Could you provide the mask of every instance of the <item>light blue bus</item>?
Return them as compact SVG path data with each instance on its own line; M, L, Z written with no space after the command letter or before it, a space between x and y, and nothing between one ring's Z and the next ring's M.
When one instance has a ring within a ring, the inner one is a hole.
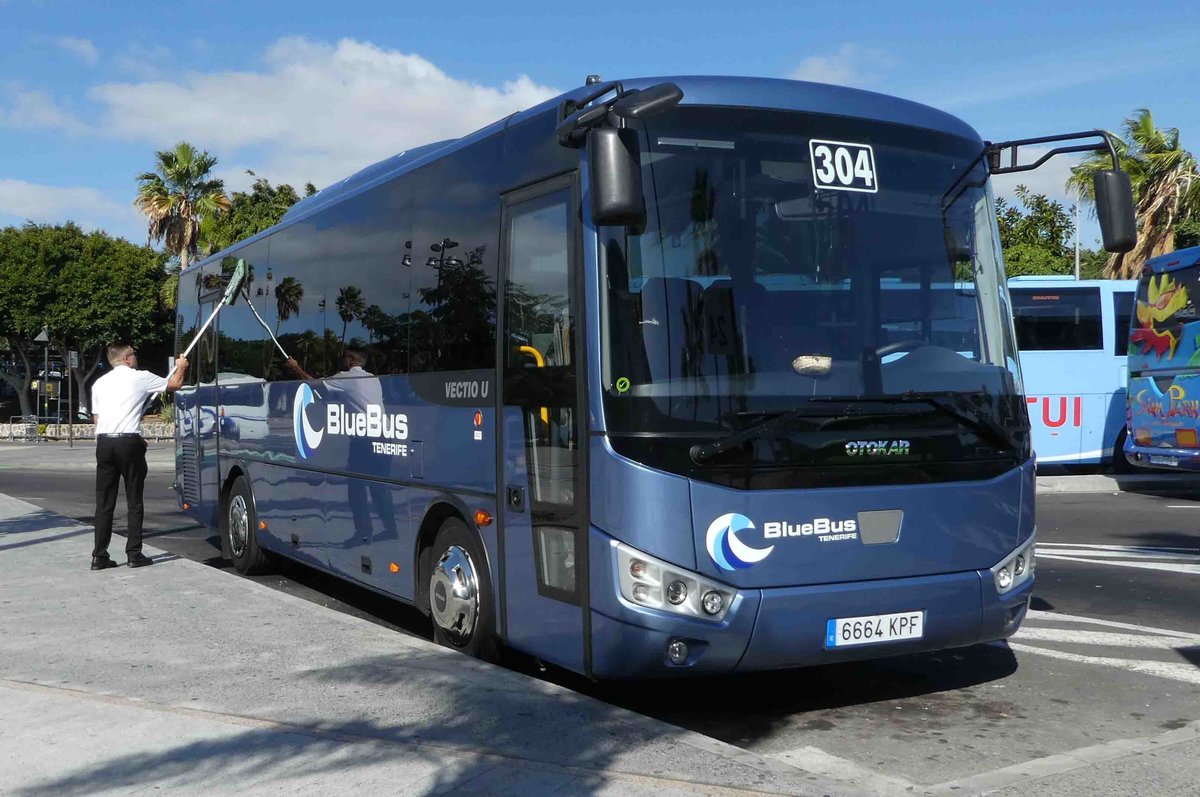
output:
M1126 364L1130 319L1137 282L1133 280L1075 280L1070 276L1013 277L1008 282L1036 456L1039 465L1110 465L1120 472L1130 469L1123 450L1126 434Z
M1132 320L1129 335L1128 417L1131 432L1124 448L1130 461L1138 467L1200 470L1200 246L1165 254L1147 261L1137 284L1136 311Z
M784 668L975 644L1013 634L1023 619L1034 578L1034 463L989 175L1035 167L1016 162L1021 145L1063 142L1054 152L1113 148L1105 134L1088 133L986 145L969 125L931 108L869 92L783 80L689 77L589 83L465 137L404 152L296 204L278 225L190 268L180 278L177 325L180 348L192 341L233 274L248 275L197 345L191 385L176 393L178 491L183 510L220 530L222 550L242 573L260 571L281 555L345 578L426 611L440 643L482 658L504 645L594 678L646 677ZM1099 173L1097 188L1107 246L1124 250L1134 243L1128 176L1116 170ZM954 302L939 299L940 285L962 285Z

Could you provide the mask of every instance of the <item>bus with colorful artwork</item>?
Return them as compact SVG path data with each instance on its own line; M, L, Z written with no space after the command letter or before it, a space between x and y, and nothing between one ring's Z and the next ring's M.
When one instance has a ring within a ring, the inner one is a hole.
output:
M1130 461L1137 466L1158 469L1200 470L1200 246L1154 257L1146 262L1137 285L1136 306L1129 333L1128 426L1130 431L1124 450Z
M1104 465L1123 472L1131 469L1124 454L1128 337L1136 280L1076 280L1069 276L1019 276L1008 281L1036 456L1039 466Z
M1034 459L990 176L1035 168L1056 153L1101 150L1112 155L1115 168L1096 173L1099 213L1107 247L1127 251L1134 239L1131 193L1109 135L1093 132L988 144L966 123L932 108L871 92L786 80L686 77L602 82L598 79L463 137L404 151L300 201L273 227L189 267L179 278L178 348L197 341L189 385L174 395L179 418L210 414L221 422L180 424L176 443L177 489L183 511L218 530L222 551L242 573L260 572L286 557L412 605L429 617L437 643L486 659L501 645L596 679L758 671L963 646L1010 636L1025 618L1034 575Z

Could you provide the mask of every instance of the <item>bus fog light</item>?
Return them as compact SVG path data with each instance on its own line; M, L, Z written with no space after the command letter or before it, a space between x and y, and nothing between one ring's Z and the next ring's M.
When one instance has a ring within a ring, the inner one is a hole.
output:
M667 646L667 656L669 661L673 664L680 665L686 663L689 654L689 650L687 644L680 640L674 640Z
M1022 555L1018 555L1015 560L1014 569L1014 575L1019 576L1023 574L1026 566L1025 557Z
M668 587L666 591L667 600L674 605L680 605L687 597L688 592L687 587L682 581L674 581Z
M639 602L644 603L648 602L650 592L649 587L643 584L635 584L632 591L634 599Z
M640 560L633 560L630 564L629 569L630 575L635 578L641 578L645 576L647 569L646 563Z
M703 596L702 605L704 611L710 615L717 615L724 609L724 601L723 597L719 592L713 591L709 591Z
M1006 566L1001 568L997 575L997 584L1001 590L1006 590L1012 585L1012 575L1008 567Z

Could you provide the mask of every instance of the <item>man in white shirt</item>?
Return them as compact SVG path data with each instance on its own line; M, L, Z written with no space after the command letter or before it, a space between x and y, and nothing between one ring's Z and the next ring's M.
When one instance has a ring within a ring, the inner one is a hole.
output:
M145 453L147 445L141 434L141 420L149 401L156 393L176 391L182 386L188 363L185 357L177 357L175 368L169 379L137 369L137 353L134 347L124 342L108 346L107 354L112 370L97 380L92 387L92 408L97 440L97 465L95 531L91 570L101 570L118 565L107 555L119 482L124 481L127 502L128 526L126 549L128 566L136 567L152 564L152 560L142 553L143 491L147 468Z

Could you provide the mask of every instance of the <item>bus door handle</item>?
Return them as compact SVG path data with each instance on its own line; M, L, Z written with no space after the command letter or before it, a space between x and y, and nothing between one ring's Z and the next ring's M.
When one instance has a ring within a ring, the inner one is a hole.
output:
M524 488L516 486L508 486L506 493L506 501L509 508L516 512L523 512L525 504Z

